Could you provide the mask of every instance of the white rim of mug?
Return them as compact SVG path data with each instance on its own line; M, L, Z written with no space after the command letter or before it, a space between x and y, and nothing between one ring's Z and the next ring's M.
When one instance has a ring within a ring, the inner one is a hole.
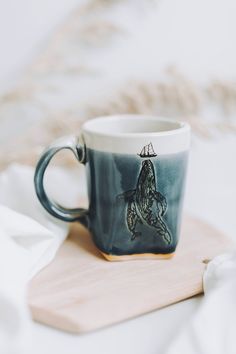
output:
M147 135L151 137L166 136L181 134L185 133L190 131L190 126L187 122L175 120L174 119L166 118L162 116L131 114L121 114L119 115L112 115L102 116L91 119L84 123L82 127L82 131L89 134L95 134L99 136L110 137L121 137L134 138L147 136ZM159 131L149 132L120 132L108 131L110 132L103 131L99 131L93 128L93 123L99 121L103 122L106 120L114 121L119 121L123 119L127 119L128 118L132 118L137 120L141 120L145 121L146 120L167 123L175 125L180 125L176 128Z

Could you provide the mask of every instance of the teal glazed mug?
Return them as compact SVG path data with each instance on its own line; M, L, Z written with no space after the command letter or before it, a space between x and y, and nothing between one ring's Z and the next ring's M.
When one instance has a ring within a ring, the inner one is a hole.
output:
M55 217L68 222L77 221L86 226L91 232L95 244L107 260L121 260L145 258L169 258L174 254L179 238L190 140L190 126L186 123L152 116L132 115L118 115L98 118L87 121L83 126L79 137L68 137L57 140L45 150L36 167L34 182L37 195L44 208ZM44 173L52 157L62 149L70 149L77 160L86 166L89 208L68 209L49 199L44 188Z

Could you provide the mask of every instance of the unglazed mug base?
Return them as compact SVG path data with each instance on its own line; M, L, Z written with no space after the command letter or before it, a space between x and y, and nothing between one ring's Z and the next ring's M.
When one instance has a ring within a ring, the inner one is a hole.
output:
M146 253L140 254L122 255L117 255L107 254L101 251L100 252L104 257L106 260L115 262L119 261L138 260L145 259L149 260L154 259L168 259L172 258L175 254L176 253L162 254Z

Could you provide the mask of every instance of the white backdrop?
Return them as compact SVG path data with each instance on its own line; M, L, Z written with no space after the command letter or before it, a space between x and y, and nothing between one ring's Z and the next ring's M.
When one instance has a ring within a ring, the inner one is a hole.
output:
M235 39L236 25L235 21L236 5L235 0L163 0L157 1L157 6L144 6L145 1L137 0L134 7L133 0L124 2L121 10L112 15L115 21L123 23L132 32L132 36L119 41L106 56L98 56L91 58L94 65L99 65L110 79L119 79L120 76L147 77L157 73L161 73L163 68L170 64L175 64L185 73L197 80L203 81L211 77L235 78L235 66L236 58ZM12 0L6 1L0 0L0 41L1 45L0 74L0 88L2 92L10 86L25 67L44 47L47 37L70 12L76 5L86 2L82 0L62 0L58 1L34 0ZM126 10L131 6L131 10Z

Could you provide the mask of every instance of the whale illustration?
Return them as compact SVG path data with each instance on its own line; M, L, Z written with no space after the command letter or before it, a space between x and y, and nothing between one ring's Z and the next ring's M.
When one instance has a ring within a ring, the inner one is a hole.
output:
M132 241L143 234L139 231L137 231L138 225L142 224L152 228L156 231L156 235L162 238L166 244L170 244L172 240L171 234L163 220L163 217L167 210L167 202L165 197L161 193L157 191L156 186L154 167L150 159L145 159L142 163L142 167L138 179L136 189L127 191L117 196L118 199L124 199L127 203L126 222L131 235L131 239Z

